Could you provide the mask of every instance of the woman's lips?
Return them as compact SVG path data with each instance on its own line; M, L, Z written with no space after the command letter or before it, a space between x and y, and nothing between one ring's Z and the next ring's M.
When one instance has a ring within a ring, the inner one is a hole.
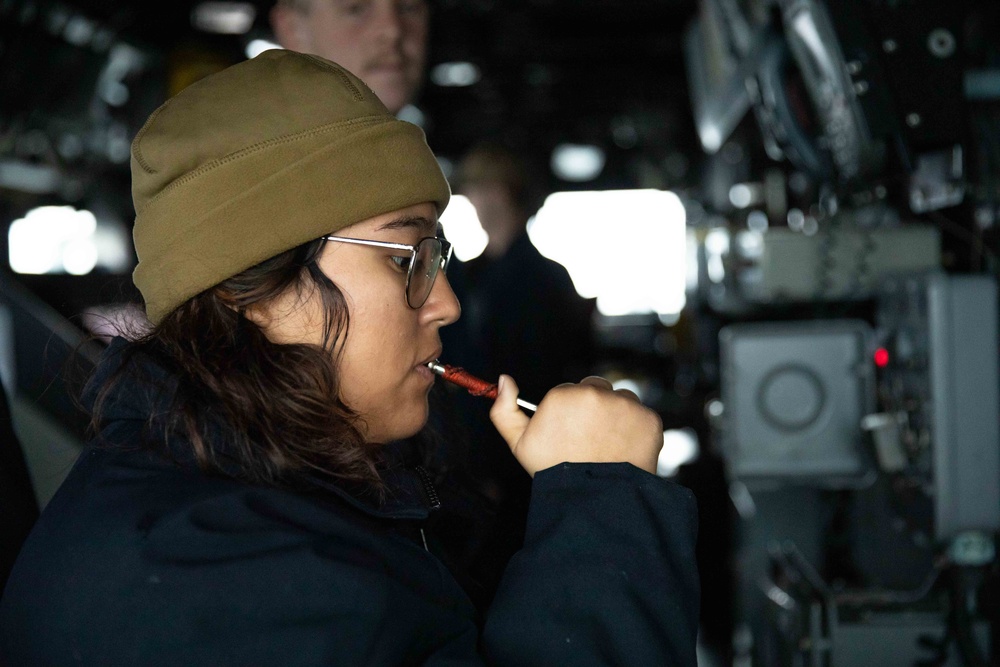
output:
M415 367L415 371L424 379L430 384L433 384L435 377L431 370L423 363Z

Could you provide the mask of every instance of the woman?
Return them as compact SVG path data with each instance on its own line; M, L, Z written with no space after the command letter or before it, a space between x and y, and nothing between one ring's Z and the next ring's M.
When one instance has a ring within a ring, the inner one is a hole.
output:
M417 434L428 419L427 394L434 380L425 363L442 355L438 330L459 318L459 306L443 272L451 249L438 235L437 221L450 192L420 130L393 118L360 81L331 62L286 51L271 51L190 86L154 113L134 141L132 165L138 263L134 276L154 328L133 342L115 340L87 390L98 434L42 516L19 557L0 608L0 648L5 665L66 665L573 664L693 664L697 611L693 503L690 493L651 474L662 437L657 417L599 377L552 389L531 419L516 407L517 385L505 376L491 414L495 425L535 484L525 546L510 562L495 599L481 620L427 527L442 501L425 470L409 466L383 444Z

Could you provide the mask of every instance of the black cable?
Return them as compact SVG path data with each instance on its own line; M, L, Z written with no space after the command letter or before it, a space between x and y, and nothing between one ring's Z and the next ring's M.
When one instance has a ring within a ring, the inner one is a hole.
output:
M951 572L950 583L950 600L949 629L954 639L963 663L967 667L989 667L987 660L983 655L974 635L972 618L967 603L967 595L975 591L974 578L976 573L970 568L955 566Z

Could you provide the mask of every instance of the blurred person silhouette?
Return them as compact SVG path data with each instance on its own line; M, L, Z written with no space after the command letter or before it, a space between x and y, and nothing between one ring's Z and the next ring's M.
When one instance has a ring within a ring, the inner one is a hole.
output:
M531 164L502 144L490 141L474 145L459 163L452 183L456 192L469 198L489 239L483 254L456 268L455 287L464 308L463 340L445 336L453 362L486 379L507 372L517 377L524 396L531 401L563 382L575 382L587 375L593 363L591 324L594 303L578 295L565 267L541 255L527 236L527 222L544 201L545 190ZM471 472L480 484L481 491L495 503L498 513L491 548L486 551L496 562L486 570L501 571L506 558L521 546L532 483L493 430L476 413L483 406L467 405L463 411L476 450Z
M471 346L469 358L463 361L469 370L488 378L516 370L522 390L528 395L540 396L558 383L576 381L588 373L593 363L592 328L593 300L584 299L577 293L567 270L560 264L543 256L532 243L527 232L527 223L540 207L546 194L541 177L528 162L500 143L481 142L468 151L459 164L453 182L456 192L467 197L474 207L488 238L487 246L481 255L465 263L465 311Z
M338 63L365 82L393 114L398 114L402 108L413 101L423 81L428 37L429 9L427 0L278 0L270 15L271 26L276 38L283 47L304 53L317 55Z

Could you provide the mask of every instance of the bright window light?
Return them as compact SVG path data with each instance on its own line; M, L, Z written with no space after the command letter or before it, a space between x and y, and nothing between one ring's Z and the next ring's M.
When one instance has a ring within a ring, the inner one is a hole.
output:
M697 233L693 230L689 229L687 233L687 250L686 289L688 293L693 293L697 290L699 282L699 241Z
M248 59L251 59L259 55L265 51L275 49L279 49L283 48L279 45L270 41L262 39L253 39L246 44L245 53Z
M91 238L74 241L65 245L62 254L62 264L65 272L74 275L85 275L91 272L97 265L98 253L96 245Z
M742 209L750 206L761 201L762 195L760 187L752 184L740 183L732 185L729 191L729 198L730 202L734 207Z
M633 392L641 401L644 393L639 383L632 379L628 378L621 378L611 383L614 390L624 389Z
M596 297L598 310L608 316L651 313L670 316L679 314L685 303L687 241L685 229L685 210L679 198L673 193L655 190L621 190L617 191L563 192L551 194L528 227L529 237L542 254L564 265L570 273L577 291L586 298Z
M698 128L699 134L704 148L708 153L713 154L718 151L722 144L722 135L717 125L704 121L700 121Z
M551 167L555 175L564 180L572 182L584 182L595 179L602 171L606 160L605 153L601 148L591 145L569 144L561 144L554 149L551 158Z
M446 62L434 66L430 73L431 81L437 85L445 87L461 87L475 85L481 78L480 70L475 64L468 62Z
M196 29L210 33L235 35L247 33L253 25L256 15L256 9L251 3L243 2L208 1L200 3L192 10L191 23Z
M13 222L8 233L10 266L13 271L24 274L52 274L65 273L83 276L99 266L115 271L126 270L130 261L129 240L124 230L112 225L100 225L91 211L76 209L70 206L46 206L31 210L24 217Z
M714 228L708 232L705 238L706 268L709 280L714 283L721 283L725 278L725 258L730 249L730 233L724 228Z
M657 463L657 475L663 477L670 477L676 474L679 467L696 459L699 453L699 445L696 433L691 428L664 431L664 443L659 455Z
M440 220L448 239L454 245L454 253L461 261L468 261L480 255L484 250L487 244L488 237L481 225L475 208L465 196L459 195L453 195L446 210Z
M426 126L426 114L416 106L411 104L406 104L397 114L397 119L408 122L423 128Z

